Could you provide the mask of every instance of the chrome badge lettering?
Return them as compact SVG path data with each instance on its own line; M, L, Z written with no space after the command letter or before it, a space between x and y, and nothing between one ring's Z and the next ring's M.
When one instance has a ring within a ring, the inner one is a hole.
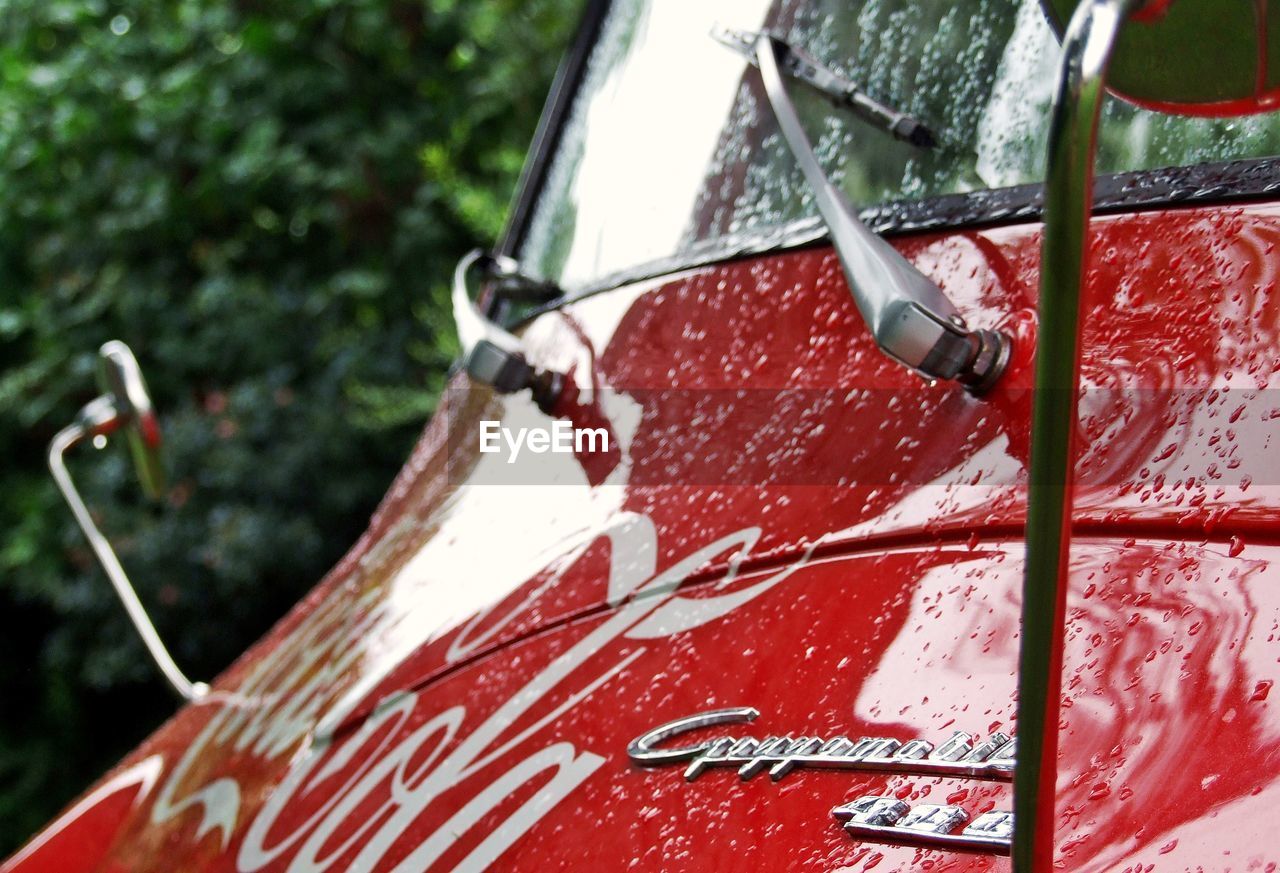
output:
M753 721L760 713L752 707L711 710L663 724L635 739L628 747L628 756L639 766L658 766L689 761L684 777L691 782L710 767L734 767L744 781L766 770L774 782L797 768L835 769L923 776L948 776L1007 782L1012 780L1017 742L999 731L980 743L973 735L958 731L939 746L918 738L905 742L885 737L835 738L778 736L754 737L722 737L687 746L659 747L662 743L689 732L707 727Z
M951 805L922 804L912 807L895 797L865 796L831 811L851 836L866 841L918 847L1009 855L1013 831L1013 813L1006 811L993 810L982 814L972 821L964 809Z

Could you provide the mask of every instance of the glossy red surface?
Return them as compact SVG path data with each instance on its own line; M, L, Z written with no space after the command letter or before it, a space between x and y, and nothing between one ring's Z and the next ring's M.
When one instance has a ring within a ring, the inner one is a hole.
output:
M624 751L632 738L663 722L718 706L753 706L763 713L750 732L942 739L952 730L1011 730L1016 655L1021 523L1038 240L1034 225L904 239L900 248L953 297L975 326L1003 326L1020 338L1009 375L981 401L947 385L925 386L874 349L828 248L743 260L603 293L541 316L524 332L535 359L573 376L561 416L611 429L617 449L596 455L524 455L515 463L476 451L478 421L547 425L530 401L457 386L415 451L363 539L308 599L218 681L215 698L183 709L120 767L160 760L160 774L112 814L99 860L63 856L52 838L3 869L28 872L53 857L67 870L411 870L496 867L1004 870L1004 859L858 843L841 830L829 810L862 794L883 792L980 811L1008 806L1007 788L964 780L799 771L776 784L714 770L686 783L679 767L634 768ZM1280 715L1269 692L1280 671L1280 579L1275 568L1279 503L1272 444L1280 436L1275 245L1280 238L1280 207L1256 206L1161 212L1096 220L1085 350L1080 487L1067 634L1056 838L1064 870L1264 870L1280 861L1280 844L1269 830L1280 784ZM86 818L83 804L53 827Z

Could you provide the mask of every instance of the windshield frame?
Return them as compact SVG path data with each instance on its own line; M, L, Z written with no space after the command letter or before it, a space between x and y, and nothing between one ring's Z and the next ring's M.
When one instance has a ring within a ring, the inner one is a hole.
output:
M1149 211L1171 207L1280 199L1280 155L1099 175L1094 183L1094 215ZM547 175L601 29L611 7L610 0L587 0L575 36L559 67L517 185L497 253L515 258L523 245L533 211L543 193ZM882 203L859 210L859 217L871 230L886 237L925 232L937 232L1028 223L1042 220L1044 183L1033 183ZM683 251L604 275L574 287L573 291L521 315L520 321L594 294L681 271L739 259L830 243L825 225L817 215L774 227L716 237Z
M496 254L514 258L524 238L530 218L544 187L548 170L558 148L569 112L575 100L589 59L596 46L602 24L607 18L611 5L610 0L586 0L575 32L556 72L515 189L502 234L495 250Z

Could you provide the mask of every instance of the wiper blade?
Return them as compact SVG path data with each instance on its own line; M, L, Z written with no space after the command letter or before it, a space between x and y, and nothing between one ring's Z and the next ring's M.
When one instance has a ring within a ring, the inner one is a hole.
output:
M779 67L785 75L818 91L838 108L850 110L863 120L903 141L920 148L934 148L939 140L926 124L912 116L877 101L865 93L858 84L826 66L801 49L791 45L776 35L770 33L779 49ZM710 33L714 39L738 53L753 66L757 66L756 47L759 35L717 26Z

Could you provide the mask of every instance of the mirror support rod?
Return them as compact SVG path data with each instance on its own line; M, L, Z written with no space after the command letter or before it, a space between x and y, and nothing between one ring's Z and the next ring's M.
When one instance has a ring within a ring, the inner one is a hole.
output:
M1049 131L1030 462L1016 722L1018 749L1014 783L1015 826L1012 853L1015 873L1052 870L1058 724L1072 504L1072 479L1079 379L1079 330L1081 293L1086 270L1088 220L1092 202L1094 149L1108 63L1122 24L1141 0L1086 0L1079 5L1065 33Z
M86 439L101 437L118 429L122 424L122 414L110 396L104 395L92 401L83 408L76 421L56 434L49 446L48 463L54 479L88 541L155 664L177 694L187 701L197 701L210 691L206 683L190 681L174 661L151 621L109 542L97 527L73 482L65 463L65 453Z
M855 302L878 345L887 354L928 379L957 380L975 395L985 392L997 381L1008 363L1011 343L1006 335L987 329L971 330L942 290L860 220L842 192L827 178L806 135L786 87L782 66L793 52L787 44L771 34L761 33L755 38L754 61L760 71L764 87L780 129L812 190L817 207L828 227ZM895 112L900 127L905 116Z

